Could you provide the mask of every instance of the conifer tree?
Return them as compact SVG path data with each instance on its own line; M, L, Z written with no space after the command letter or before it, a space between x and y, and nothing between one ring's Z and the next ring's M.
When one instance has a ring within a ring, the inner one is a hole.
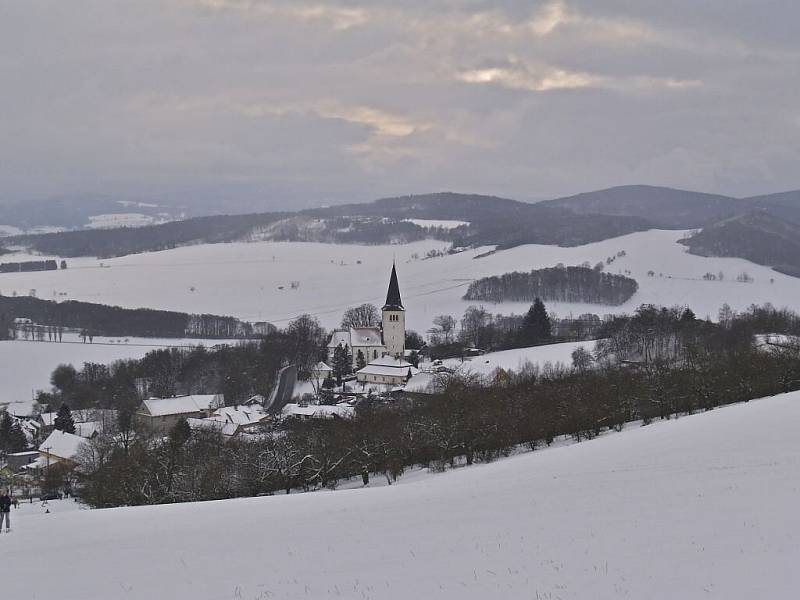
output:
M11 425L7 445L7 451L10 453L20 452L25 450L28 446L28 441L18 421L16 421Z
M66 403L62 403L57 412L57 416L54 420L54 424L55 428L64 432L74 434L75 432L75 424L69 407Z
M544 304L538 296L529 310L524 317L520 333L521 340L525 343L534 344L549 340L551 337L551 323Z
M359 350L357 354L356 361L357 369L361 369L365 367L366 367L367 363L364 354L362 350Z

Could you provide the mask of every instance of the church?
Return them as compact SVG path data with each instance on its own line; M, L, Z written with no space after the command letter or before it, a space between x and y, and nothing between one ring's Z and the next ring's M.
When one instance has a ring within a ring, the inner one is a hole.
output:
M358 367L360 356L367 365L356 372L357 380L362 383L375 383L391 385L401 385L418 370L405 360L405 309L402 302L395 265L393 264L385 303L381 310L382 320L379 327L352 327L348 330L335 330L327 347L329 364L333 362L334 351L340 345L347 348L352 357L354 370Z

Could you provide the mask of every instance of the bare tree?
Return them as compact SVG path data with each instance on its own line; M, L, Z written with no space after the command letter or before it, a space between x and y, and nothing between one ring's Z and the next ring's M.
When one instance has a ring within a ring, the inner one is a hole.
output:
M379 312L376 306L372 304L366 303L355 307L351 307L346 310L342 319L341 326L344 330L353 327L374 327L378 325L379 319Z
M448 344L452 343L454 337L456 325L456 319L450 315L438 315L433 320L434 328L428 331L434 343Z

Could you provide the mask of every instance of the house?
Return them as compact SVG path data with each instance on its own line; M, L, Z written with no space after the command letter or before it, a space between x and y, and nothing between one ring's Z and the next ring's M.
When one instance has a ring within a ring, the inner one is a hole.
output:
M11 469L12 473L17 473L26 466L36 461L39 456L39 453L36 449L31 451L26 451L13 453L6 455L6 461L9 468Z
M361 383L374 383L395 386L403 386L415 375L420 371L410 363L402 359L389 356L385 356L371 362L365 367L356 372L357 381Z
M218 409L210 416L202 419L194 418L187 419L190 428L196 430L215 431L229 438L248 432L253 432L259 429L261 424L268 416L265 410L259 405L244 405L236 407L223 407Z
M138 425L149 428L155 431L166 432L182 419L203 419L212 415L215 410L224 407L224 397L221 393L211 395L189 395L166 398L152 398L145 400L134 415L134 420Z
M27 470L37 470L59 464L70 469L76 467L78 456L83 446L87 441L85 438L58 430L54 430L38 448L39 455L36 461L26 466Z
M396 270L396 266L393 263L385 305L382 308L382 320L379 327L352 327L347 330L335 330L327 347L328 357L328 363L333 365L334 353L337 347L342 346L351 354L353 370L358 367L360 352L365 364L385 356L402 357L405 351L405 310L402 304Z
M316 380L321 381L325 380L329 375L332 375L333 369L328 365L324 362L318 362L312 369L311 373L311 377Z
M285 405L280 413L283 418L311 419L330 418L350 418L354 413L354 408L346 404L339 404L334 406L328 405L306 405L291 403Z

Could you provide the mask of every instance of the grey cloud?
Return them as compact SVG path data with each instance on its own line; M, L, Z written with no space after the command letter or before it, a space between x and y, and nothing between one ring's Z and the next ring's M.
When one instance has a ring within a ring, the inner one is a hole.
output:
M791 31L800 11L791 0L770 3L770 11L728 0L659 2L566 0L562 2L322 2L242 0L44 1L0 5L0 201L70 193L98 193L191 199L205 195L250 201L262 207L363 200L383 195L449 189L537 199L622 183L655 183L740 195L800 187L796 172L800 134L800 117L795 100L800 84L800 44Z

